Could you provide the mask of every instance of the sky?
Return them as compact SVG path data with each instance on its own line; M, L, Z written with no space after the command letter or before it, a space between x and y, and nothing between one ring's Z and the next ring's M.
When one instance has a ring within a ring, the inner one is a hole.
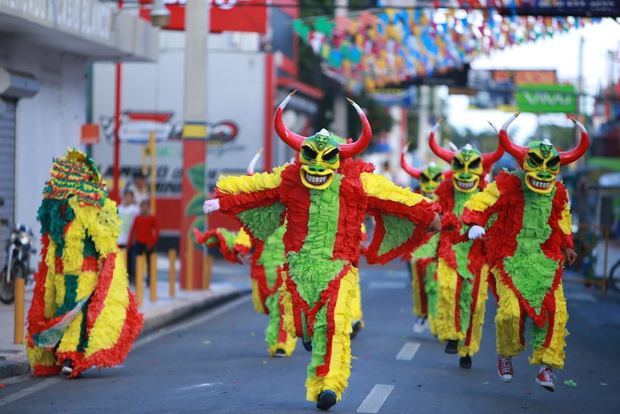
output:
M608 84L610 72L609 50L620 51L620 24L611 19L605 19L599 23L589 25L584 28L557 35L553 38L539 41L525 45L517 46L498 51L489 56L476 59L470 66L474 69L556 69L559 81L576 83L578 76L578 56L580 35L584 35L584 86L586 93L595 94L602 85ZM468 98L464 96L451 96L448 101L448 120L451 124L461 128L466 127L475 131L481 131L489 128L487 121L491 122L499 128L511 114L495 110L468 110ZM517 142L522 142L532 135L537 126L537 117L532 114L522 114L514 124L518 124L513 137ZM562 115L541 115L538 122L545 123L555 123L569 126L570 122ZM616 80L618 80L618 69L620 61L616 56Z

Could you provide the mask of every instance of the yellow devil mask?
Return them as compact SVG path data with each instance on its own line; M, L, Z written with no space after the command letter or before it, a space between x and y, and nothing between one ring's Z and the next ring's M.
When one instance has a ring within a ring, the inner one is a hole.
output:
M435 134L440 125L436 125L431 132L429 136L429 145L432 151L438 156L447 162L451 164L453 172L452 182L455 190L463 192L473 192L478 188L485 175L489 172L493 164L499 160L503 154L504 150L500 145L494 153L482 153L468 144L456 152L448 150L438 145L435 139Z
M550 194L553 190L554 184L560 171L560 167L575 161L584 155L589 145L589 135L581 123L573 119L571 119L581 132L581 136L580 141L577 147L569 151L564 152L558 151L550 141L546 139L542 141L532 141L526 146L521 146L514 143L510 140L507 130L509 126L519 114L517 113L502 126L499 135L501 145L516 159L525 172L524 178L524 182L527 188L534 192L542 194Z
M419 182L421 194L430 199L435 199L435 192L440 183L444 181L444 175L442 169L433 163L429 164L425 169L418 169L408 164L406 160L406 146L401 153L401 166L405 171Z
M301 164L300 177L302 184L309 189L318 190L323 190L329 187L333 181L336 172L340 165L341 159L350 158L360 153L369 145L372 135L371 127L362 109L353 101L349 100L356 110L362 124L362 131L358 140L354 142L350 139L346 140L324 129L312 136L306 137L296 134L287 128L282 119L284 109L294 93L294 91L281 103L276 111L274 122L274 127L280 138L299 154L298 158Z

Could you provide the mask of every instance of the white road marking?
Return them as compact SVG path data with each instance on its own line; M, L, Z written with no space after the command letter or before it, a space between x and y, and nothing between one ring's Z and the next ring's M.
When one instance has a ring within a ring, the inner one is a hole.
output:
M4 406L18 400L28 396L44 389L61 381L61 378L48 378L23 389L0 399L0 407Z
M164 328L139 340L134 344L133 349L139 348L161 337L181 330L190 328L196 325L206 322L231 310L251 300L249 294L244 296L219 307L209 312L205 315L174 326L170 328ZM0 401L0 407L11 403L49 387L63 380L56 377L38 382L21 390L3 397ZM17 383L30 378L29 374L12 379L12 383Z
M373 281L368 284L369 289L406 289L408 288L407 283L394 281Z
M358 408L356 413L361 413L374 414L378 412L381 408L387 399L394 388L394 385L376 384Z
M396 357L397 360L412 360L415 355L419 349L421 345L419 342L408 342L406 343L405 343Z
M178 390L180 391L184 391L199 388L205 388L214 386L219 385L225 385L221 382L218 382L214 383L206 383L198 384L190 386L183 387Z

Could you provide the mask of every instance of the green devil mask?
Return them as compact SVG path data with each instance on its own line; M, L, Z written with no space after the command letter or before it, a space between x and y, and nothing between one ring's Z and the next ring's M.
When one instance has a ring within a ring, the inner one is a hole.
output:
M420 189L423 195L426 197L434 200L436 197L434 193L439 185L444 179L444 175L442 169L432 162L425 169L418 169L408 164L406 160L406 146L401 153L401 167L411 176L419 181Z
M344 139L324 129L309 137L299 135L289 130L284 123L282 117L285 107L295 92L293 92L280 104L276 111L274 122L275 129L280 138L294 150L299 153L299 160L301 164L300 177L303 185L310 189L323 190L329 187L333 181L335 173L339 167L341 159L353 157L361 152L369 145L372 135L372 130L364 112L356 103L349 99L359 116L362 124L362 131L360 137L354 143L352 139Z
M429 135L429 146L434 153L445 161L451 164L453 173L452 181L455 190L463 192L472 192L476 190L486 174L489 172L495 162L499 160L503 154L504 150L502 146L498 146L498 148L495 152L482 154L480 151L468 144L457 151L451 151L439 146L435 139L435 134L440 125L436 125Z
M581 131L581 136L580 141L577 147L569 151L564 152L558 151L552 143L547 139L540 141L532 141L526 146L521 146L512 142L507 132L509 126L519 114L517 113L502 126L499 135L500 143L510 155L514 157L525 172L524 181L527 188L536 193L545 194L551 193L554 187L553 183L555 182L560 171L560 167L575 161L584 155L589 145L589 135L581 123L571 118L574 123Z

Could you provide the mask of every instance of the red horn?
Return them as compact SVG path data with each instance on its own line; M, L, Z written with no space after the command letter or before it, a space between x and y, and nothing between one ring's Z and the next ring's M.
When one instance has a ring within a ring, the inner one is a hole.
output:
M519 145L512 142L508 134L507 130L510 125L521 113L516 113L508 120L507 120L501 128L499 135L500 144L508 153L519 161L520 165L522 165L528 152L528 148Z
M572 118L568 118L572 120L576 127L580 129L581 133L580 140L576 148L568 151L560 151L560 160L561 165L566 165L571 163L575 161L584 155L588 148L589 144L589 135L584 126L580 122Z
M429 144L430 148L435 154L446 162L451 163L454 156L455 156L455 152L446 149L442 147L436 142L435 137L436 134L439 129L439 123L437 123L432 129L429 135Z
M297 91L292 91L277 108L274 120L274 127L277 133L281 139L295 151L298 152L301 150L301 145L306 139L306 137L295 133L288 129L284 123L282 119L282 115L285 107L290 99Z
M406 148L408 147L404 146L402 150L400 159L401 167L409 174L413 177L419 180L420 176L421 176L422 170L411 166L407 163L406 158Z
M372 132L370 124L363 110L353 101L353 100L346 98L353 106L357 112L362 124L362 131L357 141L350 143L339 145L340 156L343 158L348 158L353 157L365 150L370 143L372 136Z

